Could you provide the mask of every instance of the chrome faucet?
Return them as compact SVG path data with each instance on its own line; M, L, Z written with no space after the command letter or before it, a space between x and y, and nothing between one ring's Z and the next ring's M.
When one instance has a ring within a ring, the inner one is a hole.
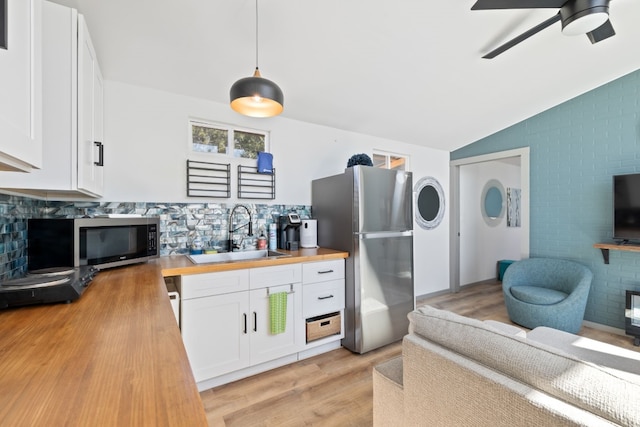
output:
M248 207L242 204L238 204L233 208L229 217L229 251L233 252L234 248L239 249L241 245L234 245L233 233L241 228L248 226L248 232L247 236L253 236L252 229L252 216L250 211ZM239 226L234 229L233 226L233 218L238 208L244 208L249 216L249 222Z

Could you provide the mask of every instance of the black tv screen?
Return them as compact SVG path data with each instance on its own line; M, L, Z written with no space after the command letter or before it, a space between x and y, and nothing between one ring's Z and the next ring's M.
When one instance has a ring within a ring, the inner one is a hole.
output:
M640 241L640 173L636 174L618 175L613 177L613 196L614 210L613 233L613 238L617 240L628 241Z

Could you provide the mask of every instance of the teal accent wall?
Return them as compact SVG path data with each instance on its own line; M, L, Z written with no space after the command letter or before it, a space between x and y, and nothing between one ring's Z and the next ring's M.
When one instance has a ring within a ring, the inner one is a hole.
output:
M452 160L523 147L530 147L530 256L562 258L574 260L591 268L594 277L585 316L585 320L624 329L625 290L640 290L640 252L610 251L610 265L604 264L600 250L593 248L594 243L612 241L612 175L640 172L640 70L625 76L451 153Z

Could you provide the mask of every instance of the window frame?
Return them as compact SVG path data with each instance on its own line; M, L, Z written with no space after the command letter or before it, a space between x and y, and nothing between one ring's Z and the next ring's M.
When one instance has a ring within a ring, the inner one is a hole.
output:
M377 150L373 150L373 156L381 156L385 157L385 164L384 169L390 169L391 157L396 157L404 159L404 171L411 171L410 164L410 157L409 155L393 152L383 150L379 150L375 149Z
M188 123L188 136L187 140L190 154L194 154L206 156L217 156L222 158L231 159L256 161L256 159L238 156L234 155L235 145L235 132L243 132L261 135L264 137L264 152L271 153L270 140L270 131L246 127L196 118L189 118ZM226 153L211 152L194 150L193 145L193 126L203 127L227 131L227 148Z

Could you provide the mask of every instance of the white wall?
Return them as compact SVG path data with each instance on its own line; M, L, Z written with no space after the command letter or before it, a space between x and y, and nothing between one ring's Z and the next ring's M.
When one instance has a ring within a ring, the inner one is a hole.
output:
M506 191L507 188L521 188L520 175L520 165L500 160L465 165L460 167L460 286L495 278L497 261L504 259L520 259L521 249L522 227L507 227L505 199L505 213L498 225L490 227L483 219L481 209L481 199L483 188L488 181L494 179L500 182Z
M438 179L449 195L449 156L448 152L311 124L279 117L264 119L255 119L242 116L232 111L227 105L107 80L105 87L105 200L117 202L207 202L236 203L236 186L232 182L232 199L207 199L186 197L186 159L232 163L232 181L235 181L237 161L215 155L190 153L188 119L197 118L270 132L271 150L274 156L274 166L277 170L276 199L266 204L311 204L311 180L343 172L350 157L357 153L371 154L374 149L410 156L410 168L414 175L414 183L424 176L432 176ZM449 221L447 213L443 222L436 230L426 231L415 226L414 245L416 296L449 288L449 252L448 239ZM255 161L242 160L247 164L254 165Z

